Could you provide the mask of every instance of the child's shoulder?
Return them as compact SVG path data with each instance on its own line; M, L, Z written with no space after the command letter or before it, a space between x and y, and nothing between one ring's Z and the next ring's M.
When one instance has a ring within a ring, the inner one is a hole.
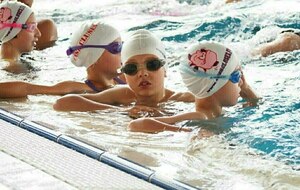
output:
M188 92L176 92L172 91L170 92L170 96L169 100L179 101L188 102L193 102L195 101L195 97L192 93Z
M118 85L113 88L106 90L102 93L106 93L104 94L108 95L117 102L119 102L123 104L131 103L136 99L135 94L129 87L128 85Z

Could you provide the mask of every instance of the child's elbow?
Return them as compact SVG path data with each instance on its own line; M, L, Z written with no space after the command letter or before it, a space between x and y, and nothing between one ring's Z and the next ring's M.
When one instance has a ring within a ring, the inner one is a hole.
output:
M61 104L61 99L60 99L56 100L56 101L53 106L53 109L57 111L63 111L63 106L61 105L62 103Z
M142 126L138 123L141 123L137 120L134 120L132 121L128 124L127 129L128 130L132 132L140 132L141 131L141 127L139 126Z
M164 131L164 126L161 126L157 121L152 118L140 118L135 120L134 120L129 123L127 127L128 130L134 132L154 133L158 133L159 132Z
M152 123L152 119L150 118L140 118L135 120L134 120L129 123L127 127L127 130L134 132L144 132L148 133L149 132L151 133L152 131L148 129L150 124L150 127Z
M70 111L68 110L68 106L70 103L70 99L73 99L70 97L65 97L61 98L57 100L56 101L53 106L53 109L57 111Z

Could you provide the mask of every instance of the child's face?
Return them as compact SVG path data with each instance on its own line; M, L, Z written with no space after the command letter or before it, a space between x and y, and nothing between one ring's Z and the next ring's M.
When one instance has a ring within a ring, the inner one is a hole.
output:
M154 95L163 93L164 89L164 82L165 70L162 66L157 70L153 71L149 71L146 67L146 63L150 61L157 60L159 59L154 55L150 54L141 54L143 55L139 55L131 57L124 65L130 64L134 64L136 65L138 69L136 73L132 75L125 74L126 80L131 89L138 95L141 96L152 96Z
M26 52L29 52L33 50L39 37L42 35L37 27L32 31L26 30L27 29L22 29L12 41L13 45L20 50L18 51L22 53ZM28 19L27 18L26 24L29 24L36 23L36 19L33 13Z

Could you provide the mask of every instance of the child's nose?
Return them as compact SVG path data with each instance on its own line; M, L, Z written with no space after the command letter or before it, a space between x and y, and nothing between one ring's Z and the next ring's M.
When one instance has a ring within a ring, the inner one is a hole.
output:
M143 77L144 75L144 77L149 75L148 70L144 67L140 68L139 68L138 72L138 76L141 77Z

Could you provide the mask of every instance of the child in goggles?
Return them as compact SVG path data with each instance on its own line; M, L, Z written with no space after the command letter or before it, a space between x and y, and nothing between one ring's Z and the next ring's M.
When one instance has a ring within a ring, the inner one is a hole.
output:
M138 70L145 67L148 71L156 71L161 68L161 67L165 65L165 62L163 60L157 59L150 59L145 62L144 66L136 63L128 63L121 68L120 71L120 72L124 73L128 75L133 75L137 74Z
M239 63L233 51L221 44L210 42L205 43L196 44L189 49L187 54L183 59L180 67L179 68L184 84L196 98L195 103L196 111L177 115L169 117L142 118L129 122L128 129L132 131L142 132L155 133L167 130L170 131L184 131L188 132L192 130L191 128L186 128L175 126L175 123L185 120L209 120L221 116L223 107L234 106L237 102L239 95L255 106L259 98L246 81L244 76L241 71ZM211 135L211 133L206 131L200 130L198 134Z
M107 24L100 22L95 23L85 22L73 34L71 38L71 48L69 48L70 58L73 64L77 66L86 67L87 78L84 82L70 81L64 81L52 86L38 85L25 82L6 82L0 83L0 89L15 89L13 90L0 90L0 98L10 98L23 97L28 95L41 94L45 94L62 95L72 93L97 93L112 87L118 84L125 84L124 79L118 77L122 75L116 71L121 67L121 57L120 52L122 44L119 32L113 27ZM83 48L87 46L93 46L93 48ZM109 44L104 46L99 44ZM89 38L85 38L88 34Z
M127 39L125 41L122 48L121 57L124 66L118 71L126 74L125 75L128 86L118 87L97 94L83 95L69 95L58 99L54 105L54 109L62 111L84 111L101 110L111 108L121 108L117 105L130 106L135 105L135 108L129 108L129 115L132 117L140 117L141 112L151 116L160 115L161 111L157 111L159 103L170 101L170 100L175 101L194 102L194 96L188 92L179 92L177 93L164 87L164 80L166 72L165 51L164 47L161 41L149 31L145 30L137 30Z
M46 48L51 47L54 45L58 38L57 29L57 27L55 23L52 19L47 18L43 18L38 20L37 26L40 32L41 32L41 36L37 42L35 47L36 47L37 50L42 50ZM18 1L25 4L29 7L32 7L33 1L34 0L16 0Z
M6 71L12 73L17 73L28 72L28 68L21 62L20 58L23 53L30 52L35 48L37 42L41 35L40 31L38 30L35 16L31 8L22 3L14 1L6 1L0 4L0 31L1 51L0 56L3 62L4 67L0 68ZM11 45L15 43L17 45Z

